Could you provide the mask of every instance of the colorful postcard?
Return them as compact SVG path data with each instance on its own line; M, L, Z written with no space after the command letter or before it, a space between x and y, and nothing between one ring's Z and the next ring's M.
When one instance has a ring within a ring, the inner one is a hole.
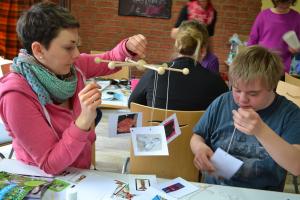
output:
M177 178L170 181L155 185L153 187L175 198L180 198L194 192L200 189L187 181L179 177Z
M160 125L164 126L167 142L170 143L172 141L181 134L181 132L177 118L175 113L162 122Z
M109 117L109 136L114 137L118 136L122 136L130 134L130 128L141 127L142 125L142 113L119 113L115 114L111 114Z
M135 156L143 156L162 155L169 155L167 142L166 140L165 131L163 126L151 126L149 127L144 127L130 128L131 132L133 148Z
M13 174L6 172L1 171L0 174L0 199L9 200L9 199L20 200L24 199L25 197L35 199L41 199L41 198L43 194L47 189L49 187L53 180L53 178L45 177L41 177L29 176L25 175Z

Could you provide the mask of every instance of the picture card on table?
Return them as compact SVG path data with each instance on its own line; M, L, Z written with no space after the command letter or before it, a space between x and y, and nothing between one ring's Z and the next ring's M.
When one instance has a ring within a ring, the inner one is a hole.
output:
M156 175L135 175L131 174L133 175L129 175L129 185L130 193L135 194L141 194L145 192L150 186L157 184L156 177Z
M130 129L131 133L133 148L135 157L136 156L142 156L163 155L169 155L167 142L166 140L165 131L163 126L150 126L148 127L142 127L132 128Z
M214 166L216 169L216 170L213 174L213 175L218 177L222 177L226 179L230 179L239 169L242 165L243 163L244 162L234 157L226 152L222 149L221 148L217 148L217 149L211 158L211 161Z
M153 187L175 198L180 198L187 195L192 193L200 189L187 181L180 177L177 178L170 181L155 185Z
M131 199L135 197L136 196L135 194L131 194L129 190L129 184L120 180L115 180L115 183L117 186L114 192L110 197L110 198L107 199L112 200L120 200Z
M109 136L114 137L118 136L122 136L130 134L130 128L139 127L143 126L142 125L142 113L138 112L134 113L121 113L111 114L109 117Z
M181 132L177 118L175 113L163 121L160 125L164 126L167 142L170 143L172 141L181 134Z

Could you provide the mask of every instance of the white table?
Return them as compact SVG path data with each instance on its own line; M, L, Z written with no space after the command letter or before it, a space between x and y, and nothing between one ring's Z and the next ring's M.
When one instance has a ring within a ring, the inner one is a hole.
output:
M279 192L268 191L243 188L226 186L216 185L212 185L200 183L192 183L200 188L199 190L180 199L185 200L300 200L300 194L295 194ZM114 179L120 180L124 182L128 182L128 175L115 173L95 171L89 171L93 174L103 176L110 177ZM167 181L166 179L158 179L158 182L162 182ZM50 199L45 196L44 200ZM80 200L82 199L77 199Z
M300 200L300 194L294 194L278 192L250 189L234 187L215 185L211 185L199 183L192 183L199 188L199 190L180 199L185 200L270 200ZM109 183L116 179L128 183L128 175L124 174L106 172L102 172L93 170L80 170L76 169L76 176L86 175L86 182L84 186L79 187L79 185L74 186L80 188L77 192L82 194L77 196L84 196L84 198L78 198L78 200L83 200L87 199L91 200L96 199L94 200L102 199L105 195L100 192L104 190L103 187L111 188ZM4 163L11 165L9 166L3 166L4 161L0 161L0 170L6 171L12 169L19 169L22 174L32 171L33 174L42 173L37 167L34 167L15 162L16 163L6 162ZM48 190L45 194L42 199L45 200L62 200L65 198L65 194L62 192L59 194ZM96 195L100 198L89 198L89 194L91 194ZM158 182L166 181L166 179L158 179ZM74 177L73 173L69 175ZM12 165L19 165L17 166L11 166ZM86 190L82 189L83 188L86 188Z

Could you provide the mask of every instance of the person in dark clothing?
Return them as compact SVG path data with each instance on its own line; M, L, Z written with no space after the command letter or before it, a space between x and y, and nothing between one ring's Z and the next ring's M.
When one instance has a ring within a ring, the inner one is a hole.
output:
M129 99L129 107L131 102L139 103L143 105L152 106L157 108L181 110L205 110L212 101L221 94L228 91L228 87L218 74L213 73L201 66L199 59L204 52L208 41L208 34L205 26L194 20L183 22L179 28L175 43L176 58L173 60L167 63L169 67L180 69L186 68L190 71L188 75L184 75L181 73L170 71L166 71L165 75L158 75L156 71L150 70L145 73L132 93Z

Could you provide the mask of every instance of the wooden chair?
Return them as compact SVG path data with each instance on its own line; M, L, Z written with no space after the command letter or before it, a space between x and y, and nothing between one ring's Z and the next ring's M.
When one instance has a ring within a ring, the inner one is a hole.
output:
M281 95L286 97L288 99L293 102L300 107L300 85L298 86L295 85L287 82L287 76L289 81L293 80L291 81L293 82L295 78L287 74L285 74L285 78L286 82L280 81L279 82L277 86L276 92ZM298 187L299 185L297 176L293 176L293 183L295 191L295 193L299 193L299 189ZM300 84L300 80L296 79L298 80Z
M168 144L169 156L134 156L133 149L131 145L130 158L130 173L139 174L155 174L159 177L172 179L177 177L181 177L189 181L199 181L200 176L199 172L196 168L193 163L194 156L191 150L190 145L190 140L193 133L192 129L199 119L203 115L204 111L188 111L168 110L153 108L147 106L141 105L135 103L131 103L131 112L142 112L143 118L143 126L154 126L160 124L166 117L166 111L167 113L167 118L175 112L180 126L181 131L181 135L174 140ZM153 110L153 117L151 122L151 114Z
M285 82L295 85L299 87L300 87L300 79L293 76L287 73L285 73Z
M103 76L101 77L104 78L111 79L115 79L119 80L121 79L125 79L129 80L130 77L129 72L129 67L121 67L121 70L115 73L109 75ZM91 49L90 54L100 54L106 52L104 51L98 51L92 50Z
M281 95L286 97L288 99L293 102L300 107L300 86L293 85L293 84L281 81L280 80L277 86L276 91L276 92Z
M9 71L10 73L10 66L13 62L12 60L2 59L0 56L0 68L1 66L0 73L0 77L8 73Z

